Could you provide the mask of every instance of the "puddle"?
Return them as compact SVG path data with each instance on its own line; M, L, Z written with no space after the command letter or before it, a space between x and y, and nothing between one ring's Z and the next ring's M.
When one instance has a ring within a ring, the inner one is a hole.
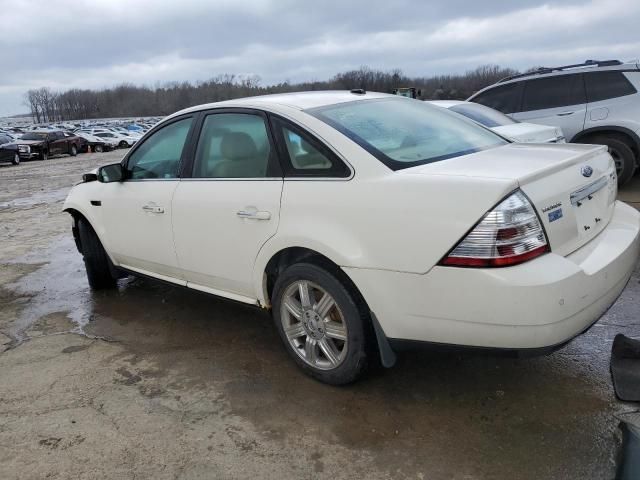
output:
M62 201L65 199L70 189L68 186L57 190L45 191L37 192L27 197L16 198L7 202L0 202L0 209L21 208L26 208L44 204L50 204Z
M14 264L45 264L36 270L5 286L9 290L17 295L30 298L21 311L19 318L13 323L8 333L19 342L24 339L26 331L36 322L43 317L56 313L64 312L74 325L72 332L83 333L83 329L89 321L93 307L93 299L86 278L82 258L77 251L73 240L70 235L64 235L55 239L45 251L33 252L8 262Z

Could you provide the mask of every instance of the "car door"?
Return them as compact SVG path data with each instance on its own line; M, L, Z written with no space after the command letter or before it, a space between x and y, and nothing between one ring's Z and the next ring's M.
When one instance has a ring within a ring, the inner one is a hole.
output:
M13 143L10 137L4 135L0 135L0 162L8 162L13 160L15 154L15 150L6 148L3 148L5 145Z
M52 155L67 153L66 144L66 140L61 132L52 132L49 136L49 154Z
M586 115L586 98L582 74L575 73L528 80L524 82L524 88L521 111L511 116L519 121L560 127L566 138L570 139L583 129Z
M254 263L259 250L269 238L275 234L278 227L283 180L276 152L264 112L248 109L222 109L203 113L200 120L201 128L189 171L191 178L182 178L173 197L173 221L174 241L181 270L190 287L251 303L255 302L256 296L252 281Z
M108 251L119 264L128 269L182 284L173 241L172 224L172 198L178 184L180 165L186 151L193 121L192 115L177 118L162 126L134 149L123 160L127 177L124 181L104 184L95 199L91 198L93 206L100 209L102 230Z

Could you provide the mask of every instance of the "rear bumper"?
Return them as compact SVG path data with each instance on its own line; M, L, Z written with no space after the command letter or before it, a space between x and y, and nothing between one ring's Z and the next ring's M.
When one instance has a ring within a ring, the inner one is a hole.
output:
M542 349L565 343L591 326L616 300L629 280L637 262L640 251L640 212L617 201L610 224L596 237L580 249L566 257L550 253L530 262L512 267L496 269L480 269L445 267L435 267L423 275L377 270L343 268L360 290L388 338L457 345L509 349Z

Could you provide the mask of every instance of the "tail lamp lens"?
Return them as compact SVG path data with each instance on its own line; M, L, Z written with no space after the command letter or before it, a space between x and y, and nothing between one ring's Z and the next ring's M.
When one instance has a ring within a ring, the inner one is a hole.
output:
M441 261L440 265L468 267L500 267L516 265L530 260L550 251L546 235L535 210L527 198L521 191L517 190L484 216L481 220L467 236Z

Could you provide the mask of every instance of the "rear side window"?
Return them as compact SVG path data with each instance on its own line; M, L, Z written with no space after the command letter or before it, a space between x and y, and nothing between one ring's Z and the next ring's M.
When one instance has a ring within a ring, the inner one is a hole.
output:
M481 104L499 111L506 114L520 111L520 105L522 89L522 82L517 82L496 87L482 93L473 98L471 101Z
M586 103L583 80L580 74L575 74L571 75L565 75L529 80L525 82L522 112L556 108Z
M244 113L215 113L207 116L203 124L196 152L193 177L198 178L262 178L276 176L270 165L274 163L268 132L264 118L260 115Z
M336 177L343 178L350 176L350 169L341 161L324 145L309 134L290 122L276 117L271 117L283 155L285 173L287 177L310 177L314 176L325 177Z
M603 72L591 72L585 74L585 80L587 95L587 99L589 103L620 97L637 93L636 89L632 85L622 72L618 71L605 71Z

